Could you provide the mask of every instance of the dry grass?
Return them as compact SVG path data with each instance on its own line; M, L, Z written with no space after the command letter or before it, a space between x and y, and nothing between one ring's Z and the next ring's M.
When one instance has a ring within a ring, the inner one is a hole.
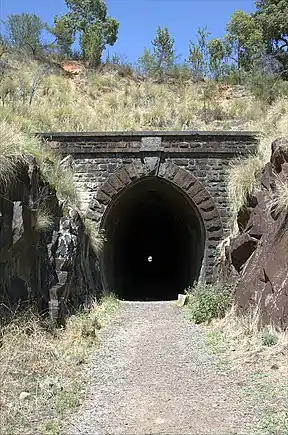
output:
M0 185L7 186L12 180L16 178L21 164L25 164L29 161L28 157L34 157L36 162L39 166L44 179L53 187L57 190L58 198L65 200L69 200L70 203L74 204L78 202L78 197L77 192L73 183L73 176L71 171L61 166L61 157L56 154L37 138L35 136L24 133L17 128L16 123L10 124L6 121L0 118Z
M288 179L282 177L278 175L276 178L275 187L275 191L273 192L273 196L270 201L268 205L269 211L273 210L276 214L278 214L284 211L287 213L288 211Z
M243 160L239 160L232 163L229 176L228 187L229 203L233 218L242 207L246 204L248 197L255 192L258 182L257 175L263 167L263 163L262 159L258 156L254 156Z
M82 378L81 371L98 341L98 331L105 322L108 314L115 310L118 305L118 301L112 297L106 297L101 305L94 304L89 312L84 312L71 316L68 320L66 329L56 331L31 311L16 317L7 325L2 327L1 331L0 366L0 421L1 433L10 434L56 434L65 419L80 403L85 391L85 379Z
M101 234L98 229L95 222L90 219L86 218L84 222L85 227L85 231L89 239L91 248L98 257L102 251L104 246L105 240L104 234Z
M203 327L205 331L205 340L211 352L217 356L220 367L234 371L237 375L242 391L245 396L259 412L258 422L253 433L262 434L286 434L288 430L288 399L287 395L288 379L287 361L288 357L288 331L282 332L271 326L261 327L259 319L259 306L246 317L237 316L233 306L223 319L214 320L207 326Z
M274 140L280 137L288 137L288 98L278 99L273 105L262 106L261 110L254 114L254 119L251 119L247 126L250 130L262 131L260 138L257 156L253 156L246 160L237 162L233 165L230 174L229 184L230 204L231 210L234 215L246 202L248 195L254 192L258 184L256 175L265 165L270 160L271 154L271 145ZM283 181L278 190L282 195L285 188Z
M39 208L36 213L35 229L40 232L44 232L52 229L53 227L53 217L49 211L50 210L42 209L44 208Z
M43 68L38 62L27 59L23 69L23 62L10 54L6 60L14 67L1 83L0 90L4 104L0 116L9 125L15 125L25 132L46 131L77 131L166 130L249 130L262 132L257 156L242 162L237 162L232 166L229 186L231 207L234 214L245 202L248 194L252 193L257 184L255 174L269 160L271 152L271 143L276 137L288 135L288 98L282 98L269 105L253 96L243 87L224 86L213 82L195 84L185 80L174 83L159 84L132 76L122 77L115 71L92 72L84 68L78 77L68 78L62 75L57 68L50 68L49 73L40 74ZM33 103L29 104L35 77L41 77L33 94ZM64 197L67 190L68 183L64 183ZM62 180L62 175L56 176L57 180Z

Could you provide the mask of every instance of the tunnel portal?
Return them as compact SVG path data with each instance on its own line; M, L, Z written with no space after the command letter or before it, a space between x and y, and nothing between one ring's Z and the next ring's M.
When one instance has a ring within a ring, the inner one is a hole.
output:
M179 292L183 292L186 288L199 278L204 255L205 241L204 228L201 218L191 200L188 196L169 181L155 177L145 177L126 188L114 199L106 211L103 221L107 241L104 248L102 259L102 267L103 279L106 290L115 292L118 297L127 300L169 300L176 299Z

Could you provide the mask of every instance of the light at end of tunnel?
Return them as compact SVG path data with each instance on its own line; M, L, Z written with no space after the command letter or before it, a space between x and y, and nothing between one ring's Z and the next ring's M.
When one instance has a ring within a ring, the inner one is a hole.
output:
M152 262L152 256L148 256L148 262Z

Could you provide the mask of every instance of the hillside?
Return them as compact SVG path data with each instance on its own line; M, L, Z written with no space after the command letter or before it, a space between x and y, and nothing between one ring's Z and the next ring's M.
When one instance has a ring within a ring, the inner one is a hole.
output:
M39 131L109 131L154 130L250 130L262 132L258 156L245 162L232 171L231 176L232 207L235 212L240 207L255 181L254 172L263 166L270 156L270 144L277 137L286 136L288 131L288 97L276 98L272 105L265 101L265 91L257 97L245 86L229 85L209 80L199 83L179 77L166 83L158 83L139 76L131 69L124 66L113 67L105 65L99 70L89 70L82 64L80 73L74 76L67 74L60 65L52 61L44 63L11 53L5 53L1 59L1 70L0 93L2 104L0 116L1 120L26 133L33 133ZM273 86L277 88L277 79Z

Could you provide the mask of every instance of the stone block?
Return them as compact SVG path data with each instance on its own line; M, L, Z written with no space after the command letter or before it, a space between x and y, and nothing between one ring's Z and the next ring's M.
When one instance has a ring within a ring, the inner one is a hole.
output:
M188 296L184 294L178 294L177 306L179 307L183 307L187 302L188 298Z

